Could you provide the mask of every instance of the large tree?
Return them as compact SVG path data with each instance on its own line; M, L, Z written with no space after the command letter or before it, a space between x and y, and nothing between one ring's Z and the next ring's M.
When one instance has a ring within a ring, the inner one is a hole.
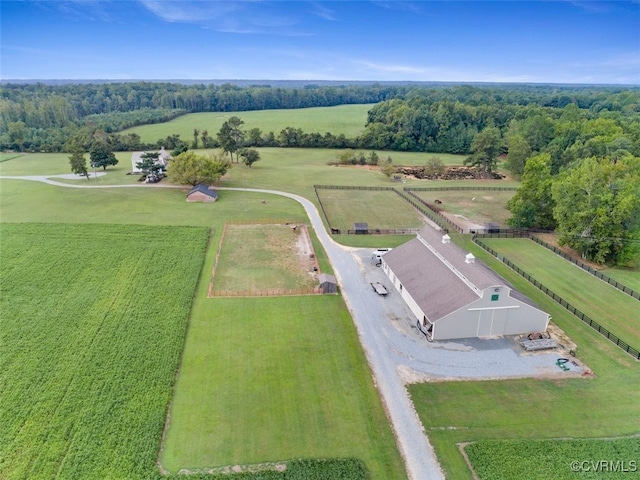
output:
M118 164L118 160L115 155L107 144L100 141L95 141L91 147L90 152L90 158L91 166L95 168L102 167L104 171L108 166L112 166Z
M554 214L557 224L557 231L560 235L559 242L575 249L585 258L598 263L629 264L633 262L640 247L640 158L629 155L616 162L606 159L589 158L562 173L554 183L552 189L552 195L555 202Z
M217 135L217 138L221 147L225 153L229 154L232 162L234 158L233 154L237 152L242 147L245 136L245 132L242 128L245 122L238 117L233 116L223 123L220 130ZM239 161L239 157L236 154L236 161Z
M85 152L78 148L75 148L71 153L69 157L70 164L72 172L79 175L86 176L88 180L89 177L85 155Z
M180 184L186 184L194 186L200 183L210 184L218 181L227 171L231 166L230 162L225 158L224 154L218 153L207 155L199 155L192 151L186 151L171 160L168 169L168 176L170 180Z
M513 216L507 220L510 226L516 228L532 228L553 229L555 224L553 216L554 203L552 198L551 189L553 179L551 173L551 156L547 154L540 154L529 159L525 165L521 185L515 194L509 201L507 206Z
M495 167L502 148L502 140L500 130L496 127L487 127L476 135L473 140L471 146L471 154L463 163L468 164L478 167L484 176L490 176Z

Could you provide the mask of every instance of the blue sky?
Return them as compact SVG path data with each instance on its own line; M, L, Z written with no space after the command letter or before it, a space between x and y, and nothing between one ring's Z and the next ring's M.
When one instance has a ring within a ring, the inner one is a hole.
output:
M198 0L194 1L136 0L53 0L25 1L0 0L0 79L145 79L340 80L640 84L640 0L626 1L392 1L326 1Z

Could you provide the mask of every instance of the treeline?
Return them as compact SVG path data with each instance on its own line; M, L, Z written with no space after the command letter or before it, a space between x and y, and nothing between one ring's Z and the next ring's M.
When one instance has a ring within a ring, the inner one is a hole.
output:
M475 136L481 131L489 127L497 127L505 138L513 142L523 138L533 152L550 148L557 157L580 137L584 126L588 131L596 119L613 126L637 146L640 111L640 89L620 92L591 92L590 96L584 92L577 96L561 95L554 98L541 95L539 103L530 102L523 105L522 92L505 92L504 96L495 92L480 92L476 95L467 96L466 101L450 98L452 92L437 92L419 91L411 92L407 100L393 99L376 105L369 111L366 129L360 142L370 148L409 151L419 151L466 154L471 151L471 145ZM517 173L522 173L522 165L513 165ZM568 163L556 158L557 163Z
M52 85L38 84L5 84L0 89L0 148L24 151L63 151L70 138L84 129L101 136L111 136L114 149L132 149L149 148L155 145L142 144L134 137L118 138L116 132L132 126L165 121L185 113L202 112L235 112L269 109L286 109L368 103L377 104L369 114L365 132L357 138L346 138L326 132L303 132L298 128L290 127L280 132L263 133L255 146L279 146L382 149L460 153L468 153L474 136L487 126L498 126L504 133L513 120L522 120L536 115L557 120L566 106L574 105L586 120L616 113L622 118L637 116L640 102L639 90L620 87L512 85L487 86L416 84L379 84L334 86L306 85L299 88L262 85L242 87L230 84L218 85L184 85L176 83L127 82L123 83Z

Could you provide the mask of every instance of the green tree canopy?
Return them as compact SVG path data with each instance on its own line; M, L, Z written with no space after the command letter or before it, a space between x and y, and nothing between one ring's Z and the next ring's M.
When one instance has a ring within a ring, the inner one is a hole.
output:
M218 181L228 170L231 166L230 162L219 152L214 154L206 155L199 155L192 151L186 151L171 160L168 169L168 175L170 180L177 183L190 185L194 186L200 183L210 184Z
M72 151L71 157L70 155L69 159L72 172L76 174L86 176L89 180L89 176L87 168L87 164L84 151L78 148L77 148Z
M500 131L497 127L487 127L476 135L473 140L471 146L472 154L463 163L468 164L478 167L482 173L486 176L490 175L493 171L497 163L498 157L501 154L502 142Z
M239 151L239 156L242 157L244 164L251 168L252 164L260 160L260 154L257 150L248 148L244 148Z
M233 162L233 154L237 152L242 147L245 135L242 125L244 125L244 121L238 117L233 116L223 123L220 130L217 135L217 138L223 151L229 154L232 162ZM236 161L240 160L236 155Z
M104 171L109 166L117 165L119 161L115 156L108 145L100 141L95 141L91 147L90 152L90 158L91 166L95 168L102 167Z
M608 159L589 158L562 173L554 183L552 189L552 196L555 203L554 213L561 244L570 246L582 254L584 258L599 263L628 264L637 259L637 253L640 246L640 158L628 155L615 163Z
M521 185L514 196L510 199L507 206L513 216L507 220L510 226L516 228L533 228L552 229L555 225L553 214L554 203L552 197L551 190L553 179L551 172L551 156L547 154L540 154L529 159L526 163Z

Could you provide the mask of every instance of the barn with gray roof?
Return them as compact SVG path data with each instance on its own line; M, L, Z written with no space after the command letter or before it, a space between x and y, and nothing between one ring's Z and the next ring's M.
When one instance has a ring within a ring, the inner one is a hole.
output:
M476 337L504 336L546 331L551 316L540 309L529 299L513 288L503 279L469 253L465 252L450 241L449 236L427 225L419 233L416 238L383 255L381 267L417 318L417 325L429 340L441 340Z

